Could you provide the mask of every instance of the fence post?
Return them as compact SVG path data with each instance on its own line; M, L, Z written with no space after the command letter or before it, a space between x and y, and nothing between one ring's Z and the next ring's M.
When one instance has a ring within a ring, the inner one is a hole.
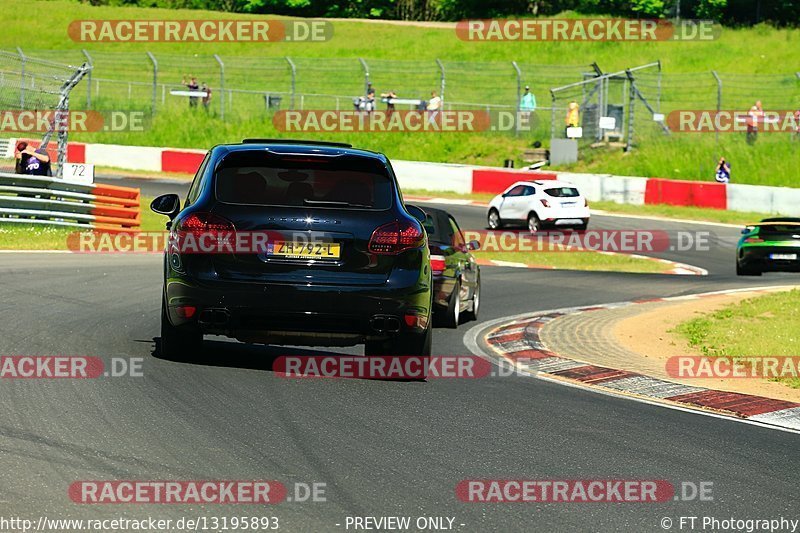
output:
M660 106L662 93L662 71L660 59L657 61L658 65L657 90L657 100L656 109L659 114L661 110Z
M157 89L158 67L158 63L155 57L150 51L145 52L152 63L153 69L153 76L151 114L154 115L156 114L157 97Z
M87 102L86 107L91 109L92 103L91 104L92 97L92 79L93 61L90 55L87 50L83 49L82 52L88 63L91 68L88 72L87 77Z
M446 76L444 66L442 62L437 57L436 62L440 70L440 92L439 96L443 103L445 98L444 99L446 80Z
M364 59L359 57L358 59L361 64L364 71L365 76L364 95L367 92L369 83L370 83L370 77L368 65Z
M626 141L625 152L629 152L632 148L632 140L634 129L634 110L636 94L636 90L633 83L633 75L630 70L626 70L628 81L627 85L629 94L628 129L626 136Z
M712 70L712 74L717 82L717 109L718 115L721 110L722 100L722 80L718 75L716 71ZM718 144L719 138L719 132L718 128L715 128L715 140Z
M218 54L214 54L213 56L219 65L220 69L220 89L222 97L220 99L220 117L224 122L225 114L225 104L224 100L225 84L225 75L224 64Z
M287 56L285 58L289 65L291 69L291 100L290 109L294 111L295 103L296 79L296 67L293 61Z
M21 67L20 100L20 109L25 109L25 86L26 64L26 57L20 47L17 47L17 51L20 57L21 61Z
M556 139L556 94L551 88L550 93L551 91L551 139Z
M520 130L521 104L521 71L516 61L511 61L512 65L516 72L516 78L517 84L516 91L517 99L515 123L515 134L518 135ZM530 115L528 121L528 126L530 129Z

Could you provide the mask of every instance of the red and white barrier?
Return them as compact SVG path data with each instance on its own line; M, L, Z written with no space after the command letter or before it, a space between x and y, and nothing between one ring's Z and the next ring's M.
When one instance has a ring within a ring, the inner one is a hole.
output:
M707 181L692 181L551 171L531 171L466 165L394 160L392 165L402 188L461 193L500 193L515 181L560 179L571 182L578 186L589 201L608 201L637 205L664 204L800 216L800 189L736 184L724 184ZM69 162L142 171L195 174L204 156L205 150L95 144L69 143L67 157ZM48 149L55 158L55 145L51 145Z

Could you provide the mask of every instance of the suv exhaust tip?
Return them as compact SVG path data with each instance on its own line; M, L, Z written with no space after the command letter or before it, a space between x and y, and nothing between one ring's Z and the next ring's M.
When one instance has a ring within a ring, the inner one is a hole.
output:
M370 326L373 331L379 334L394 333L398 333L400 330L400 320L398 317L389 315L374 315L370 321Z
M214 309L213 308L204 310L199 314L198 322L205 325L218 326L227 324L230 319L230 313L225 309Z

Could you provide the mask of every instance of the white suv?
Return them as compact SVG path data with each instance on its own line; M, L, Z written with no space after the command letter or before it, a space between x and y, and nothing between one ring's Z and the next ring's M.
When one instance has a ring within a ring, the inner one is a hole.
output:
M567 182L555 180L523 181L514 183L506 191L491 200L487 216L489 229L498 229L506 225L516 224L521 225L525 224L532 233L547 227L556 227L569 226L579 230L585 230L589 223L590 213L587 200L582 196L575 185Z

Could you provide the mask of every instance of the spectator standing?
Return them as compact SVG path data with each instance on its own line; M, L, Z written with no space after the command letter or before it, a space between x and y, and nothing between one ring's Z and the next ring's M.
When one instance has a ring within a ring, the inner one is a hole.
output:
M520 127L526 130L530 130L530 118L536 107L536 100L528 85L526 85L524 94L522 96L519 103L520 115Z
M429 123L434 121L439 113L442 105L442 99L437 95L436 91L431 91L431 98L428 102L426 108L428 115L428 119Z
M715 180L720 183L727 183L730 181L731 173L730 163L726 161L724 157L721 157L715 171Z
M366 96L365 109L368 113L374 111L375 107L375 90L372 85L372 84L368 82L367 87Z
M387 114L393 113L395 109L395 105L391 100L397 98L397 94L392 90L388 91L390 92L384 93L380 95L382 99L386 99L387 107Z
M565 119L566 129L573 127L580 127L580 108L579 104L575 101L571 101L568 105L567 113Z
M203 81L201 90L207 93L202 98L202 104L204 109L208 112L210 107L210 104L212 96L212 89Z
M522 96L520 102L520 110L524 112L531 112L535 111L536 107L536 100L534 95L530 92L530 87L526 85L525 87L525 91Z
M746 120L747 130L747 135L746 139L749 144L753 144L757 139L758 130L759 126L759 122L763 120L763 110L761 101L759 99L750 109Z
M185 77L182 80L182 84L187 87L188 91L199 91L199 86L196 77L190 76L188 84ZM196 96L189 96L189 103L190 107L197 107L197 103L198 97Z

